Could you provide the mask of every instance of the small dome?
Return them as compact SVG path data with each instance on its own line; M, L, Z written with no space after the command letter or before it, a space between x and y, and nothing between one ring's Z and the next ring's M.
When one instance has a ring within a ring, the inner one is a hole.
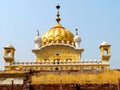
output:
M103 45L110 45L105 41L104 41L100 44Z
M14 48L14 46L10 44L5 47L7 48Z
M74 38L74 42L81 42L81 39L77 34Z
M38 37L35 37L34 42L37 43L41 43L42 42L42 38L40 36L36 36Z
M51 43L52 40L54 42L59 41L61 44L63 40L65 44L66 43L67 43L68 40L71 44L73 41L74 35L68 30L63 27L62 26L62 25L58 23L47 32L42 36L42 41L45 45L48 41L48 43Z

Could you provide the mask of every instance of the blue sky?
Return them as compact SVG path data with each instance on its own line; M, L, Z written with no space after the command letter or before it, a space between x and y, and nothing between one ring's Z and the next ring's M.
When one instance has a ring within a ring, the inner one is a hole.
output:
M48 30L53 26L56 24L55 17L56 19L56 13L57 11L55 7L59 3L61 7L60 9L61 19L61 23L64 27L68 29L74 34L75 34L75 28L78 28L79 32L79 36L82 38L81 47L82 48L84 48L84 52L82 56L82 60L89 59L99 59L100 57L99 46L103 41L107 41L111 46L111 54L112 56L110 61L111 65L111 68L120 68L120 42L119 38L120 32L120 0L1 0L0 3L0 69L4 69L3 48L5 46L11 43L16 49L15 56L15 60L18 61L35 61L35 56L32 52L31 50L34 49L34 37L37 35L36 30L38 29L40 30L40 34L41 36Z

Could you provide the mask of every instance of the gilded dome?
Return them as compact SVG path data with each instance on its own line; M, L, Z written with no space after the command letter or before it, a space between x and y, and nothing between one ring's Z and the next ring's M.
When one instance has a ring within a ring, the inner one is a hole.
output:
M68 30L66 28L62 27L63 26L59 23L57 23L57 24L45 33L42 37L42 41L44 44L54 42L54 43L58 41L59 42L60 42L64 41L64 43L67 43L68 40L71 44L73 41L74 35Z

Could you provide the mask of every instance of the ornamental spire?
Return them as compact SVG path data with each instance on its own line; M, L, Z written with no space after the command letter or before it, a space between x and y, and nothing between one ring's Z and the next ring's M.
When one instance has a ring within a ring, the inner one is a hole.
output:
M59 11L60 7L59 3L56 7L56 8L58 11L56 15L57 16L56 20L58 24L61 20L59 16L60 16Z
M35 30L37 31L37 36L39 36L39 30Z
M78 29L76 27L76 35L78 35Z

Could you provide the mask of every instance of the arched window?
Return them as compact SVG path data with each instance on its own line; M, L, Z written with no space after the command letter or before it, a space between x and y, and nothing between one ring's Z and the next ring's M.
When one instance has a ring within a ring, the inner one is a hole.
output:
M104 49L104 55L107 55L108 53L108 49Z
M7 51L7 52L6 56L9 57L10 57L10 51Z

